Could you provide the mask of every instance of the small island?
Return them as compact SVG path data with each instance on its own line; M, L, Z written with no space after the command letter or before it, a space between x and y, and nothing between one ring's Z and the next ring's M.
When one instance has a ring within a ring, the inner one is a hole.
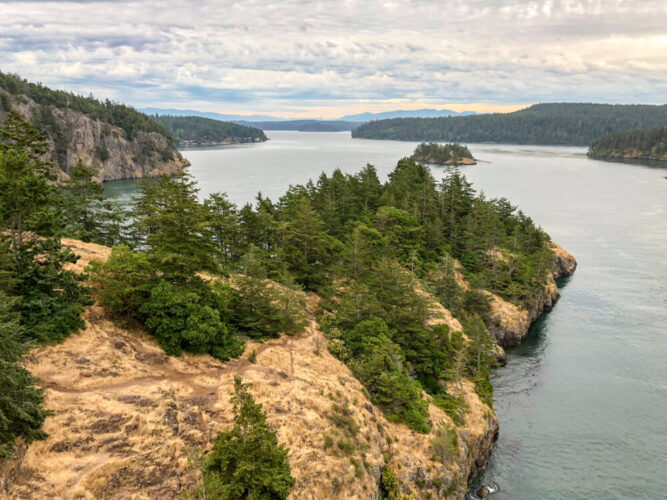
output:
M195 116L181 116L155 115L151 117L163 125L174 137L178 147L199 146L213 146L260 142L265 142L267 138L262 130L257 128L213 119Z
M457 143L448 144L428 143L421 143L416 148L410 159L424 164L445 165L475 165L476 161L467 147Z
M651 129L645 130L622 131L609 134L591 143L587 155L592 158L632 159L644 160L667 161L667 127L659 127Z

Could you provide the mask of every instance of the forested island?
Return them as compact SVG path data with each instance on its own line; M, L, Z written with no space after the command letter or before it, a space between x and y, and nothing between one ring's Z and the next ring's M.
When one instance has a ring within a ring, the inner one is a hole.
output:
M667 161L667 127L653 128L655 129L643 130L621 131L610 134L592 142L589 147L588 156L594 158L637 159L641 159L661 161Z
M19 114L11 114L0 133L0 359L0 423L0 469L8 495L70 496L72 486L53 475L48 482L31 472L38 463L57 469L85 459L95 463L80 487L91 496L141 493L156 497L213 498L226 491L234 498L285 498L293 491L323 497L373 495L393 500L406 493L464 498L469 481L485 467L497 429L489 373L511 340L506 335L518 318L528 317L525 327L558 298L554 277L574 271L574 259L550 241L549 236L506 199L490 199L478 193L454 166L437 181L427 166L403 158L383 184L371 164L354 174L332 173L293 187L276 201L257 195L256 203L237 207L220 192L199 200L197 183L186 172L145 183L129 208L110 203L89 166L77 161L67 181L54 182L50 164L41 157L46 139Z
M59 90L53 90L43 85L29 82L17 76L0 72L0 127L14 113L26 118L46 140L44 144L44 153L53 164L54 172L62 181L69 176L71 168L80 160L93 167L97 181L147 177L166 174L177 174L183 167L184 161L176 149L172 135L159 123L129 106L107 100L100 101L90 96L86 97Z
M420 163L438 165L474 165L476 162L468 148L460 144L455 144L420 143L416 148L410 159Z
M267 140L263 131L259 128L197 116L181 116L155 115L151 117L163 125L174 137L178 146L199 146L262 142Z
M352 136L356 138L443 142L479 142L524 144L589 145L592 141L610 133L623 130L646 129L667 125L667 105L623 105L572 103L549 103L534 105L516 112L439 118L405 118L375 121L361 125L352 131Z

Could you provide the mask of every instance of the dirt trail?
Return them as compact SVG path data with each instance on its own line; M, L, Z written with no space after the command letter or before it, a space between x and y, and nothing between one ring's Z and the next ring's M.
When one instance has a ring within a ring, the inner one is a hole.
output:
M178 499L198 481L199 473L191 466L191 458L209 450L217 433L231 426L230 398L234 376L241 375L267 414L267 421L276 430L279 442L289 448L288 456L296 483L289 499L333 498L366 499L377 493L382 468L390 461L401 479L406 494L412 491L416 498L437 497L454 483L456 492L448 498L462 498L465 490L459 485L478 456L487 454L497 421L479 401L471 385L465 385L465 397L474 412L466 427L460 428L461 446L457 461L445 467L430 460L430 435L413 433L406 426L388 422L347 367L328 352L326 339L312 316L306 332L258 343L249 342L242 357L223 363L207 355L167 357L153 339L140 329L127 330L112 321L97 304L85 312L86 329L58 345L42 346L30 352L23 362L45 389L45 406L54 413L46 419L44 429L50 437L30 445L18 460L8 463L0 473L0 498L121 499ZM333 405L347 405L359 429L351 457L335 447L324 447L325 435L337 442L347 436L330 419ZM69 240L67 244L84 257L75 266L81 270L91 258L106 258L108 248ZM452 420L431 404L430 411L433 423ZM317 297L309 295L308 311L312 315L317 305ZM350 459L365 465L360 476ZM246 359L254 351L255 363ZM436 491L434 478L442 481Z

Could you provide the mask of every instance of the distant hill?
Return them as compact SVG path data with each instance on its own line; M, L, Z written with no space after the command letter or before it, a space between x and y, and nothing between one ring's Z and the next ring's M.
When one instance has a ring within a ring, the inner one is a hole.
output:
M264 121L282 121L285 119L275 117L268 115L251 115L225 114L214 112L205 112L194 110L185 110L148 107L146 108L139 108L140 111L149 115L170 116L195 116L224 121L236 122L245 121L249 122Z
M535 105L515 112L438 118L401 118L371 122L361 125L352 132L352 136L357 138L417 141L477 142L570 145L588 145L591 141L615 131L667 126L667 105L619 105L572 103L550 103Z
M17 76L0 72L0 126L5 121L10 110L14 109L32 123L48 140L49 149L47 158L58 168L57 173L60 179L67 178L70 169L79 159L93 168L99 181L156 176L164 174L173 175L182 169L184 161L176 149L173 137L163 126L146 115L129 106L109 101L103 101L59 90L53 90L43 85L29 82Z
M263 131L257 128L241 125L234 123L196 116L162 116L154 115L154 119L162 124L174 137L178 146L248 143L267 141L267 139Z
M588 153L588 157L597 158L649 159L650 160L667 161L667 130L666 126L647 130L621 131L609 134L591 143Z
M359 122L367 122L377 120L399 118L430 118L456 116L465 116L479 114L473 111L457 112L447 109L420 109L418 110L398 110L385 112L373 113L367 112L359 114L346 115L340 120Z
M243 121L237 122L244 125L257 127L263 130L286 130L310 132L327 132L348 131L352 130L361 124L354 122L332 120L334 121L322 120L288 120L290 121L248 122Z

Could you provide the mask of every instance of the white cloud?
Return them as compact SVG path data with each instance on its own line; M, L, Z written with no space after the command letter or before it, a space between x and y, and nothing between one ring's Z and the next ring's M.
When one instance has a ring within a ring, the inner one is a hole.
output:
M369 109L388 108L398 98L400 102L463 103L517 104L549 100L663 102L667 93L667 4L662 0L552 0L548 1L480 0L427 1L423 0L363 1L247 0L237 1L163 2L2 2L0 9L0 69L55 86L144 105L205 108L218 111L321 112L336 114L335 105L348 109L363 104Z

